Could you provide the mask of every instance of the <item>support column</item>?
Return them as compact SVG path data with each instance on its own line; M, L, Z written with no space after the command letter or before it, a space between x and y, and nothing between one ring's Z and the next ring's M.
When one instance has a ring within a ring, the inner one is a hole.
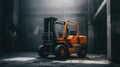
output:
M111 59L111 13L110 0L107 0L106 9L107 7L107 57L110 61Z

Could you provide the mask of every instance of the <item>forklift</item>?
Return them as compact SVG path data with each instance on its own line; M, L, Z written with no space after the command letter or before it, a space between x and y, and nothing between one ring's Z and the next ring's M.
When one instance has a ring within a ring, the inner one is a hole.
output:
M70 54L76 53L78 56L78 57L82 58L86 57L87 51L87 36L81 35L79 30L78 23L79 22L69 21L68 20L66 21L56 22L57 18L51 17L47 18L44 18L44 34L43 32L42 37L43 43L39 46L38 51L38 55L43 58L49 57L47 56L50 55L54 55L58 58L65 58L69 57Z

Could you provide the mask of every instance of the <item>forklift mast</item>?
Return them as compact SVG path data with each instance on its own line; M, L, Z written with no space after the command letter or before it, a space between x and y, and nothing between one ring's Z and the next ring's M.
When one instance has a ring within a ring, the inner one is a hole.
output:
M44 28L43 39L43 43L46 45L51 45L55 43L56 38L54 24L55 26L55 20L56 22L57 18L51 17L49 18L44 18Z

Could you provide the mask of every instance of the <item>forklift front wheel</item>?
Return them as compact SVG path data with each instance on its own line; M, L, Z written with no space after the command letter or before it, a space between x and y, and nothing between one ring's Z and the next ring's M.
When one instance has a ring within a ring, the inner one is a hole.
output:
M45 54L46 49L44 45L40 45L38 49L38 55L43 58L44 58L48 56L48 54Z
M60 58L61 59L68 57L69 53L67 47L66 47L63 45L57 45L55 48L55 54L58 59Z

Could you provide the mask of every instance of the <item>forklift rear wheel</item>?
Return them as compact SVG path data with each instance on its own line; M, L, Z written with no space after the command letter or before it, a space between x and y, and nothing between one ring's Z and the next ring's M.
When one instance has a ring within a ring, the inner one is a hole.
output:
M79 47L78 50L77 55L81 58L85 58L87 53L87 49L84 45L84 47Z
M48 54L45 54L45 50L46 52L45 48L46 49L44 45L40 45L38 49L38 53L40 57L44 58L48 56Z
M67 47L66 47L63 45L57 45L55 48L55 54L58 59L63 59L67 57L68 57L69 53Z

